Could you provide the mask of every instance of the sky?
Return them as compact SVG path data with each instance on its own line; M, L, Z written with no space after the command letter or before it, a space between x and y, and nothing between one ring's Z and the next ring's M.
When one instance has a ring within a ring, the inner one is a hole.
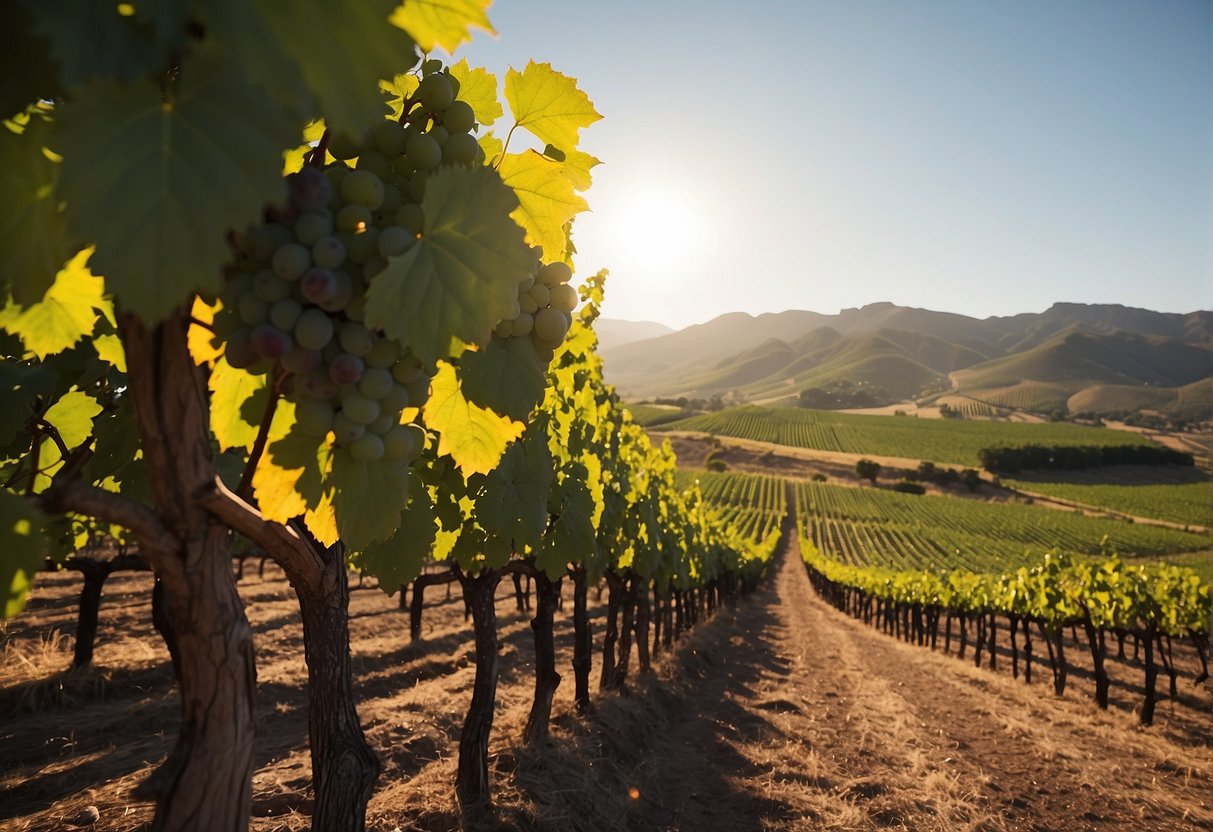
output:
M795 308L828 313L882 301L984 317L1042 311L1056 302L1116 303L1173 312L1213 308L1213 5L1206 0L801 0L793 2L497 0L489 13L499 37L479 33L455 54L499 74L535 58L577 78L604 118L582 132L581 148L603 160L586 195L592 209L574 223L578 276L609 268L604 315L681 327L733 311L760 313Z

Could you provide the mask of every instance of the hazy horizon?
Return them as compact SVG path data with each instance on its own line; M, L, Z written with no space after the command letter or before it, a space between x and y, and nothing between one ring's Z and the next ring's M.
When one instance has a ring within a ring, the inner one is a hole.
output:
M611 269L605 315L681 327L732 311L847 308L883 301L980 317L1042 311L1055 302L1111 303L1180 312L1213 307L1213 202L1211 5L1200 0L1028 2L1012 6L959 0L750 3L743 15L721 2L583 4L499 1L490 11L500 39L481 34L457 53L499 74L536 56L577 79L605 118L583 132L582 148L603 160L587 197L593 211L576 221L577 273Z

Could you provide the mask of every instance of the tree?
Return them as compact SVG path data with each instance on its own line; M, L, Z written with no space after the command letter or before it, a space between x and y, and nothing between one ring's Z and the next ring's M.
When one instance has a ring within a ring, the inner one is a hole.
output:
M857 475L862 479L867 479L874 485L875 481L881 470L881 465L875 461L864 458L858 461L855 468Z
M255 670L251 633L229 569L234 532L253 540L285 569L299 597L309 671L310 733L318 829L359 829L378 768L354 710L349 659L347 561L364 556L385 574L422 562L435 530L430 494L409 471L409 462L438 434L464 472L493 467L543 393L543 368L571 322L563 309L536 309L534 346L506 347L520 330L519 287L539 269L537 246L567 270L569 226L596 160L576 151L579 130L600 117L572 81L540 63L507 75L505 90L515 120L548 148L512 154L489 136L469 136L501 114L495 77L466 65L417 64L417 50L453 49L489 22L478 5L420 13L393 0L371 0L354 8L267 2L196 4L187 15L175 4L43 4L30 0L7 5L6 32L23 49L5 50L7 77L0 145L6 204L0 218L0 347L6 415L0 430L0 515L11 541L0 561L6 616L17 611L46 552L61 558L76 546L75 518L92 518L135 541L163 586L180 661L181 731L172 754L138 792L156 803L155 829L235 830L247 827L251 796ZM347 387L371 365L394 397L381 440L364 440L373 395L360 385L364 418L352 419L354 398L341 394L348 427L305 395L304 365L319 360L294 323L312 307L316 342L340 340ZM310 264L323 271L344 263L321 299L292 296ZM380 208L386 180L417 222ZM409 399L414 426L391 424ZM370 364L375 343L387 346L384 366ZM437 254L465 254L457 270ZM441 123L445 146L427 136ZM460 88L469 100L450 108ZM340 161L357 156L358 172Z

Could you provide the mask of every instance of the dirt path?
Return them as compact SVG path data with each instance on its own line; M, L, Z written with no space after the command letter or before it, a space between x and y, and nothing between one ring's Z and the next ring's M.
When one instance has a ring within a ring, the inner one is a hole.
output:
M1087 701L1055 700L1039 683L1034 688L882 635L828 607L813 593L805 575L794 535L788 535L770 583L733 616L728 650L708 666L658 757L664 760L646 788L656 796L649 828L676 830L846 828L1094 830L1123 829L1200 829L1213 824L1213 758L1207 742L1193 749L1177 746L1160 737L1128 728L1123 714L1098 714Z
M1112 685L1113 711L1100 714L1089 701L1089 685L1076 654L1070 691L1056 700L1045 678L1032 685L882 635L822 604L808 585L789 519L783 548L761 588L702 625L658 661L654 675L632 675L627 691L594 696L595 712L583 719L572 708L570 603L557 619L558 666L563 677L555 702L551 743L531 751L518 742L531 700L532 634L505 581L498 596L502 672L490 751L497 817L487 828L570 832L854 829L1181 830L1213 828L1213 727L1205 691L1195 691L1185 677L1182 705L1163 700L1153 730L1137 730L1130 704L1139 694L1121 682ZM0 682L0 830L62 830L90 804L100 808L97 832L145 829L151 812L130 793L166 753L176 732L177 702L163 646L150 626L146 573L118 573L108 583L95 670L69 677L56 673L70 658L70 640L46 636L73 623L78 582L68 573L41 578L30 609L5 627ZM359 715L385 768L368 812L368 830L447 830L463 829L452 789L459 727L472 684L471 634L458 599L431 589L421 640L411 643L396 601L369 587L352 592L351 624ZM257 832L300 832L310 827L309 770L301 636L293 593L272 567L240 582L258 650L258 730L253 829ZM603 605L590 592L595 639L601 645Z

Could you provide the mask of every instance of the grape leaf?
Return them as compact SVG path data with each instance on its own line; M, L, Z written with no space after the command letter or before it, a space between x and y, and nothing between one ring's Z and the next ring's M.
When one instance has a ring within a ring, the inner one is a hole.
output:
M402 256L389 258L389 266L374 278L367 293L366 324L380 328L428 364L450 354L452 338L480 344L487 341L493 326L512 312L518 285L534 266L534 254L525 244L522 231L508 215L518 205L514 195L490 168L446 168L430 176L422 205L426 220L421 239Z
M519 205L512 215L526 231L527 241L543 248L546 261L563 259L566 247L565 224L578 213L589 209L586 201L575 193L572 182L564 173L562 164L529 150L523 153L505 155L497 169L503 182L515 191Z
M425 427L439 432L438 455L449 455L465 477L478 473L487 473L497 465L507 446L521 435L525 427L522 423L512 421L470 402L464 397L454 366L440 361L437 373L431 383L431 395L424 408Z
M572 477L567 477L556 487L554 496L560 501L560 510L549 526L535 560L536 567L545 571L552 580L564 574L567 564L588 561L595 555L597 545L596 533L591 521L593 510L593 499L582 480Z
M113 365L119 372L126 373L126 359L123 345L119 336L113 333L108 333L100 335L96 335L91 342L101 360Z
M567 153L559 150L550 144L545 149L543 155L561 163L563 173L578 191L588 190L592 185L591 169L601 164L601 160L587 153L575 150Z
M484 477L481 492L476 502L476 520L487 532L513 544L512 548L517 551L536 546L541 539L548 520L547 505L553 478L553 461L542 435L535 439L527 439L511 444L496 467Z
M285 185L280 173L282 149L296 140L299 127L217 55L198 49L165 100L157 86L148 80L124 87L108 82L91 84L61 108L50 145L63 155L59 192L67 201L68 231L97 245L91 267L105 276L107 289L129 310L155 322L188 299L194 290L218 292L222 285L222 265L230 257L225 232L258 221L266 204L285 200Z
M211 364L224 353L223 344L215 336L214 331L198 324L213 324L216 312L222 308L222 302L216 299L214 306L207 304L201 297L195 296L191 311L191 321L187 333L187 343L190 354L196 364Z
M408 495L408 469L389 462L363 462L353 459L348 452L338 450L333 457L331 481L337 526L341 538L351 550L360 551L372 543L390 538L398 528Z
M386 593L394 594L397 588L414 580L421 572L432 550L438 532L433 504L424 486L416 476L410 476L409 481L409 498L398 529L389 539L368 545L356 556L359 567L376 578Z
M316 528L309 527L321 542L330 545L333 540L323 519L327 511L324 506L331 506L331 490L326 485L332 469L332 447L316 438L305 436L295 430L268 444L253 476L253 492L260 510L266 519L282 523L307 512L310 507L315 509Z
M7 284L15 299L23 305L33 304L42 298L75 248L70 244L66 230L62 201L54 194L61 167L43 149L51 126L41 114L33 114L21 134L0 127L0 190L5 196L0 202L0 283Z
M4 8L5 22L0 28L0 76L6 80L0 87L0 118L8 118L37 101L49 101L62 97L57 68L50 55L50 45L43 35L35 30L32 17L25 3L6 3Z
M471 67L466 58L449 67L450 75L459 81L458 99L464 101L472 107L478 123L483 127L490 126L503 115L503 109L498 97L498 84L496 76L481 67Z
M68 449L74 449L86 440L92 434L94 418L102 411L101 405L89 395L79 390L72 390L65 394L46 411L43 418L56 429Z
M502 339L494 337L485 348L475 351L470 350L461 355L459 375L462 382L464 396L471 402L518 421L525 421L531 412L543 399L546 383L545 376L528 338L521 348L531 354L527 357L520 357L506 347Z
M479 137L478 142L485 156L486 161L490 164L495 164L503 154L504 148L504 143L490 131Z
M295 61L307 85L316 97L322 114L332 130L360 137L365 127L386 116L386 108L376 83L413 66L418 59L412 39L398 28L384 25L399 0L363 0L357 3L313 3L304 14L297 5L276 0L257 0L257 6L274 38Z
M21 338L26 348L40 359L59 353L73 346L83 337L92 334L98 318L97 309L104 307L102 279L93 275L86 266L92 249L85 249L72 258L56 276L53 284L42 299L24 308L12 303L0 310L0 327Z
M224 358L220 358L215 364L208 381L211 397L211 427L221 451L236 448L250 449L254 443L268 398L267 375L254 375L244 370L231 367Z
M37 30L48 38L53 56L60 66L63 81L69 88L97 78L130 81L155 69L160 57L142 37L133 20L118 13L116 3L97 2L93 0L58 0L54 2L33 2L28 4Z
M507 73L505 81L505 96L517 124L525 128L546 144L550 144L566 153L574 151L579 141L579 131L602 118L584 92L577 88L575 80L553 69L550 64L530 61L522 73L511 68Z
M29 364L12 360L2 360L0 364L0 392L3 396L4 405L0 410L0 448L6 447L22 432L33 413L32 406L37 398L52 393L58 382L58 374L47 364Z
M490 22L485 11L493 0L404 0L403 4L392 14L391 22L409 33L426 53L433 51L435 46L439 46L452 55L461 44L472 39L470 28L474 26L494 35L498 34Z
M3 618L10 618L21 611L46 551L46 543L42 530L44 520L38 511L25 499L8 491L0 490L0 534L6 543L0 553L0 589L3 589Z

